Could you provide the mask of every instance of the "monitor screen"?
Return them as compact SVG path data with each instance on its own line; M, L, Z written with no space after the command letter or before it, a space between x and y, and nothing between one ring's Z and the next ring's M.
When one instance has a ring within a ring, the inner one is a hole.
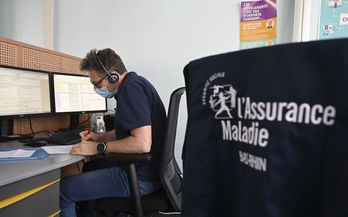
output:
M49 73L26 69L14 68L0 66L0 117L15 116L20 116L42 114L46 114L51 113L50 90Z
M105 112L107 108L106 99L102 97L95 93L93 85L91 84L88 76L76 75L59 74L53 73L53 81L55 105L55 113L69 113L92 112Z

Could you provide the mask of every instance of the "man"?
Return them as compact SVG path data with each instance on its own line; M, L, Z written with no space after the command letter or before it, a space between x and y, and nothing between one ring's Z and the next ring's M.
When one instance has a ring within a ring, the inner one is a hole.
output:
M80 133L82 139L81 143L74 145L70 154L77 155L91 156L100 153L146 153L151 152L152 156L152 160L148 163L137 168L141 196L154 192L160 188L160 181L159 172L166 117L164 106L155 88L151 85L149 81L133 72L128 73L121 59L113 50L108 48L103 50L91 50L81 62L80 69L89 72L90 80L96 93L106 98L110 98L115 97L117 104L115 119L115 130L100 134L84 131ZM61 190L60 195L60 200L61 216L76 216L75 207L75 201L90 200L106 197L126 197L130 195L127 177L124 167L119 164L113 166L87 172L78 175L62 178L60 186Z
M267 22L267 26L268 30L269 28L273 28L274 24L273 20L268 20Z

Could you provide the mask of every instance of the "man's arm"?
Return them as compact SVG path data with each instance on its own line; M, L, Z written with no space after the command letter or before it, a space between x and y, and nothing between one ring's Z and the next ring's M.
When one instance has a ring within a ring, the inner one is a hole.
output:
M110 131L103 133L98 133L92 132L88 133L88 130L84 130L86 131L79 132L81 133L79 134L82 140L86 140L98 142L105 142L109 141L114 140L116 139L116 135L115 130Z
M131 130L130 136L120 140L116 140L110 141L106 143L107 146L106 153L146 153L150 152L151 148L152 139L151 130L151 125L141 127Z
M116 139L116 137L115 128L114 130L106 132L107 133L99 133L101 134L96 133L97 137L97 141L100 142L104 142L102 141L106 142L111 141Z
M120 140L113 140L106 143L107 146L106 153L146 153L150 152L151 148L152 140L151 129L151 125L141 127L131 130L130 136ZM70 153L76 155L82 155L89 156L98 154L96 146L97 146L98 142L92 141L82 140L81 143L74 145ZM107 133L106 133L101 135L103 135L105 139L111 139L111 134L109 138Z

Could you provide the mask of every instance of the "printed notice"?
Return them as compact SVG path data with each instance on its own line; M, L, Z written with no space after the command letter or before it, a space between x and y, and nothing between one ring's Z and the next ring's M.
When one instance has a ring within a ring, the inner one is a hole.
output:
M268 46L276 44L277 36L277 13L276 0L242 0L241 4L240 19L240 49L245 49L264 46Z
M319 32L318 30L319 35L318 39L329 39L347 37L348 35L348 1L338 0L321 0L321 8L320 19Z

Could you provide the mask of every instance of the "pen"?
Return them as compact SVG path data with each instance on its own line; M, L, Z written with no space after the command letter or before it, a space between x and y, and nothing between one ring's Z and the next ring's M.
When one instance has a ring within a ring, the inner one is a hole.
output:
M88 129L87 135L89 135L91 133L92 129L92 124L91 124Z

